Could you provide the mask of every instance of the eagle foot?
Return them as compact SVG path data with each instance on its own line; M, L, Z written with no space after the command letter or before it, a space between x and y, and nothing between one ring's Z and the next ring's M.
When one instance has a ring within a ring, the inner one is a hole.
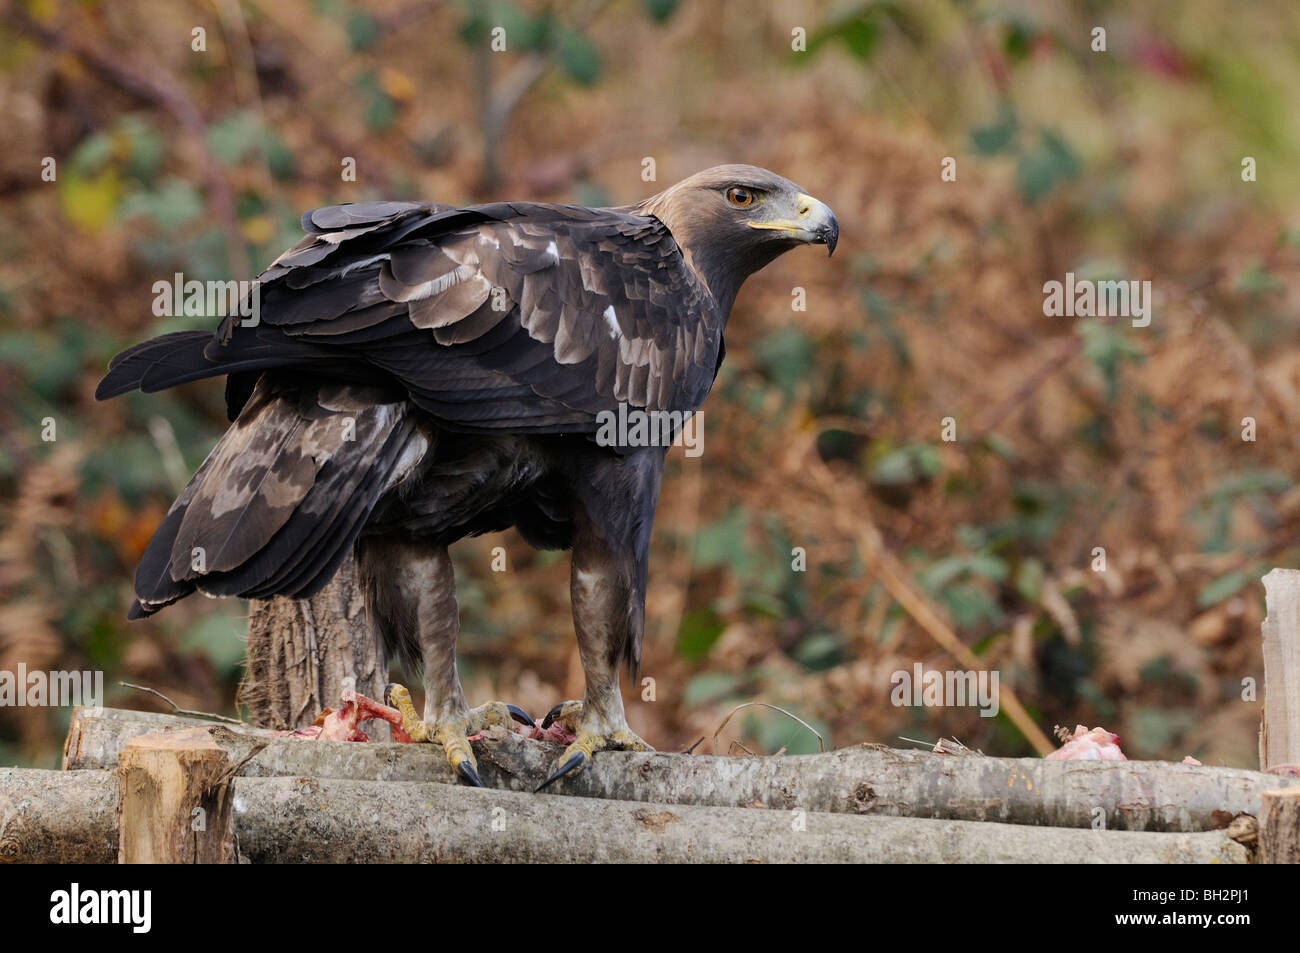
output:
M464 780L475 786L484 786L477 772L477 764L468 738L494 726L510 728L513 721L532 727L536 724L522 708L499 701L489 702L458 717L445 718L436 724L431 724L417 715L408 689L398 684L390 684L385 691L386 702L401 714L402 728L414 742L432 742L442 746L448 761Z
M598 750L650 751L655 750L627 727L604 732L585 730L581 727L583 710L582 701L569 701L556 706L545 717L542 724L543 731L553 723L558 723L567 730L575 733L576 739L564 751L558 760L558 767L535 791L541 791L556 781L586 764Z
M583 709L583 703L579 700L569 700L556 705L545 716L540 727L544 731L550 728L552 724L558 724L565 731L576 736L580 729L579 724Z

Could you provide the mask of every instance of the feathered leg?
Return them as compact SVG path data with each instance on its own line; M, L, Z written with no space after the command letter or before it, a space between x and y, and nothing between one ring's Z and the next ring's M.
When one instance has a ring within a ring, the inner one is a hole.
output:
M593 477L629 491L632 499L619 499L613 512L581 505L576 511L571 570L572 611L586 683L582 703L568 702L554 708L543 723L544 729L556 720L577 736L560 757L557 769L537 790L585 764L599 750L653 750L627 726L619 682L620 668L625 661L633 671L639 663L644 621L646 574L652 519L657 498L663 454L636 460L614 460L603 473L597 468Z
M361 552L361 567L367 586L369 604L387 644L403 646L403 656L411 656L411 641L417 641L425 695L424 718L417 717L407 689L400 685L389 685L386 701L402 713L403 728L414 742L430 741L442 745L450 764L470 783L482 786L468 737L494 725L509 726L512 720L532 726L533 720L520 708L495 701L470 710L458 679L456 656L459 622L453 567L446 547L419 546L402 540L366 540Z

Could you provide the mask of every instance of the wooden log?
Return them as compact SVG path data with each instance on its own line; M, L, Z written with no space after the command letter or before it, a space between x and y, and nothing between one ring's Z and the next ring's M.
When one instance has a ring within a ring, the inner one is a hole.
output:
M119 755L129 738L158 731L174 731L197 727L216 727L227 723L192 716L101 707L94 708L79 706L73 709L64 743L62 765L63 770L78 768L114 769L117 765ZM227 725L242 735L253 736L272 736L272 732L247 725Z
M1267 864L1300 864L1300 787L1264 792L1262 799L1263 803L1259 826L1259 862Z
M1263 576L1266 604L1266 617L1262 625L1264 674L1263 696L1264 702L1259 742L1261 768L1266 769L1285 764L1300 765L1300 570L1275 569Z
M142 735L130 739L120 753L117 775L121 798L119 808L119 863L232 863L236 855L230 829L229 783L235 769L226 750L215 742L209 729L199 727Z
M800 808L816 812L904 816L1083 828L1101 824L1115 830L1192 832L1217 829L1239 814L1259 815L1263 791L1300 784L1300 780L1241 770L1159 762L1080 762L945 756L922 751L859 746L816 755L755 757L690 756L664 753L601 752L582 772L557 782L554 793L615 800L722 806L760 805L778 809ZM326 742L262 737L212 724L211 730L237 761L258 741L268 742L240 771L243 776L283 775L361 780L456 781L439 747L431 745ZM533 791L551 771L560 749L511 735L495 735L473 743L485 784L500 790ZM127 713L104 709L105 716L88 709L74 714L75 745L70 737L66 766L77 770L111 767L123 742L144 727L127 720ZM158 730L157 716L148 722L147 730Z
M310 599L296 600L280 597L269 600L251 600L247 632L246 675L238 696L248 709L252 722L259 727L282 730L309 726L322 708L338 706L346 679L353 679L356 692L379 699L388 680L379 640L368 619L353 557L349 555L324 589ZM391 738L387 724L375 723L372 728L377 741Z
M740 862L874 861L893 862L1246 863L1249 852L1220 832L1175 834L1032 827L1001 824L758 809L652 804L486 790L434 783L274 777L236 778L231 785L231 824L238 860L252 862L645 862L649 861ZM112 808L115 773L89 770L65 772L5 768L0 774L4 786L46 797L43 809L24 808L26 852L14 859L55 861L68 858L110 860L114 857ZM0 799L0 829L10 830L15 813L11 802Z
M1248 851L1219 832L1176 834L1014 826L1005 824L687 805L671 805L543 795L417 782L382 782L280 777L237 779L234 784L240 859L254 862L395 863L472 862L585 863L691 862L696 863L916 862L923 863L1245 863Z
M117 815L118 789L113 775L107 771L67 772L0 767L0 863L71 863L106 864L115 862L118 854Z

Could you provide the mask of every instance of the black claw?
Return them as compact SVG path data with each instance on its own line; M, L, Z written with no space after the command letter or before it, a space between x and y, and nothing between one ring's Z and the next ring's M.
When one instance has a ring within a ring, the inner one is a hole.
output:
M554 773L541 784L535 791L535 793L540 792L548 786L584 763L586 759L586 755L582 752L578 752L573 755Z
M519 707L512 704L506 704L509 715L518 723L531 727L536 727L535 721L526 711Z
M542 730L548 729L561 712L563 708L563 702L554 706L545 716L541 725Z
M392 708L396 708L392 695L393 690L400 686L396 683L388 682L384 688L383 697L384 704Z
M479 787L485 787L474 767L469 760L460 761L457 767L458 771L464 779L474 786Z

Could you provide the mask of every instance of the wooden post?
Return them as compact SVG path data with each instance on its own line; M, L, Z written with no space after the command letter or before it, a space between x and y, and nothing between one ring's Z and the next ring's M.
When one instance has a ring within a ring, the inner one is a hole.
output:
M324 708L340 706L345 679L354 678L357 693L381 699L388 679L377 636L368 620L353 558L349 555L325 589L308 600L281 598L251 601L247 632L246 673L239 700L248 707L250 720L259 727L285 731L310 725ZM372 721L366 730L376 742L392 740L387 725Z
M1300 764L1300 571L1275 568L1263 577L1266 602L1266 617L1263 624L1264 700L1259 743L1261 770L1285 764Z
M190 728L181 731L143 735L130 740L120 754L117 775L120 794L118 863L233 863L236 858L230 814L229 785L233 771L228 753L214 741L210 728Z
M1300 787L1263 792L1259 837L1259 862L1269 864L1300 864Z

